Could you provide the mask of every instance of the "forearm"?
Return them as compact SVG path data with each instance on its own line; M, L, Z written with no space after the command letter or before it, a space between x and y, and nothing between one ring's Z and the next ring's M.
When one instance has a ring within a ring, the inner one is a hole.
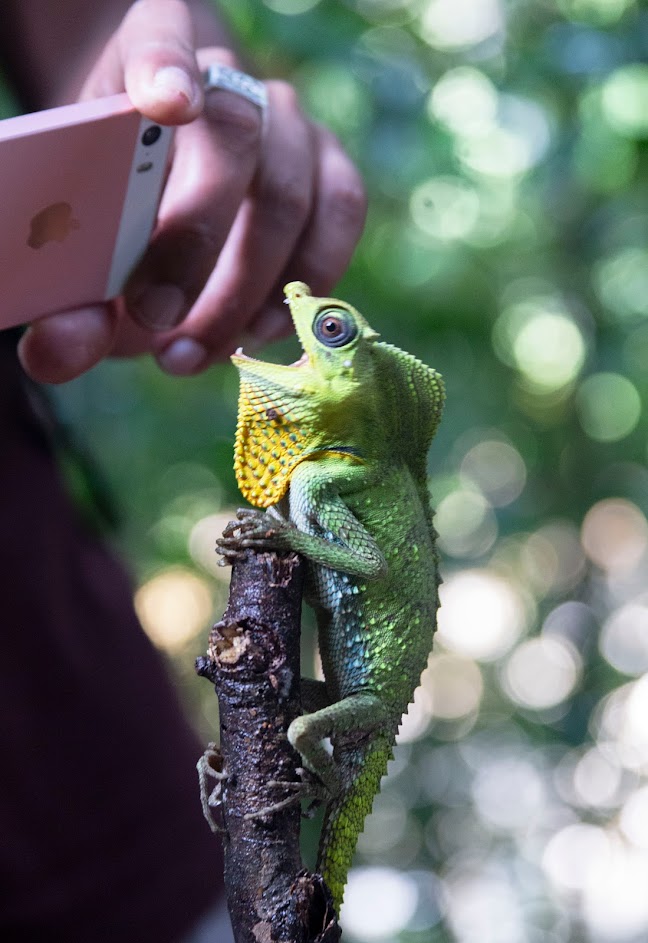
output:
M131 4L131 0L105 0L101 3L90 3L86 0L61 0L54 6L50 0L6 0L0 7L0 56L5 73L25 110L34 110L76 100L84 81L106 42L117 27ZM197 46L232 46L232 40L217 12L215 3L205 0L187 0L194 20Z

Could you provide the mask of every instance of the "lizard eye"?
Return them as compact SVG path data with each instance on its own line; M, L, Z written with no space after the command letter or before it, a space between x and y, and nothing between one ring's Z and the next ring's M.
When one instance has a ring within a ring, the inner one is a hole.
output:
M318 314L313 324L313 333L318 340L329 347L342 347L354 339L357 334L357 327L350 314L342 309L328 308Z

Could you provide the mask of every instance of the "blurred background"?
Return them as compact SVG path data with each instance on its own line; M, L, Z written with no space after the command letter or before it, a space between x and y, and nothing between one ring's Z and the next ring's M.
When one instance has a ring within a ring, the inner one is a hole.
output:
M364 172L371 202L366 234L338 294L355 304L388 341L405 348L445 374L449 403L428 464L443 557L442 605L434 653L401 732L396 759L361 840L343 914L348 939L362 943L636 943L648 939L648 476L646 467L648 431L648 10L633 0L227 0L220 5L262 73L285 76L298 85L305 109L335 130ZM164 651L204 741L214 738L218 718L212 688L192 672L211 625L225 607L228 571L216 568L214 539L238 501L231 464L238 378L229 364L190 381L173 379L145 361L109 363L55 393L63 420L96 459L122 519L116 541L133 568L138 612L151 639ZM83 502L88 479L69 461L70 484ZM312 624L307 618L304 670L315 671ZM285 362L297 356L294 340L262 355ZM312 850L315 832L307 826L306 846Z

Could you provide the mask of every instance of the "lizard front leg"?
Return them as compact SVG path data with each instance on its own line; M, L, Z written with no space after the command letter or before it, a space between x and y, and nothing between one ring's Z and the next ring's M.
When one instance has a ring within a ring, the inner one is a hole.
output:
M385 558L374 538L349 509L340 496L340 492L362 487L366 482L367 472L363 465L351 465L341 457L333 456L316 462L304 461L293 472L289 491L290 520L286 521L273 507L266 513L244 509L238 512L238 521L228 526L218 544L219 551L226 557L234 557L242 550L249 548L260 550L292 550L303 555L312 561L339 571L369 579L376 579L385 575L387 570Z

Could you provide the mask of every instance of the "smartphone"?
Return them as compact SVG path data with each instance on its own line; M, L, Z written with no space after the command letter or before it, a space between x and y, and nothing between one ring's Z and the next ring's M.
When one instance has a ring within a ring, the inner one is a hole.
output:
M155 124L136 112L125 93L0 121L0 328L24 324L46 314L118 297L128 276L146 248L154 226L167 167L173 129Z

